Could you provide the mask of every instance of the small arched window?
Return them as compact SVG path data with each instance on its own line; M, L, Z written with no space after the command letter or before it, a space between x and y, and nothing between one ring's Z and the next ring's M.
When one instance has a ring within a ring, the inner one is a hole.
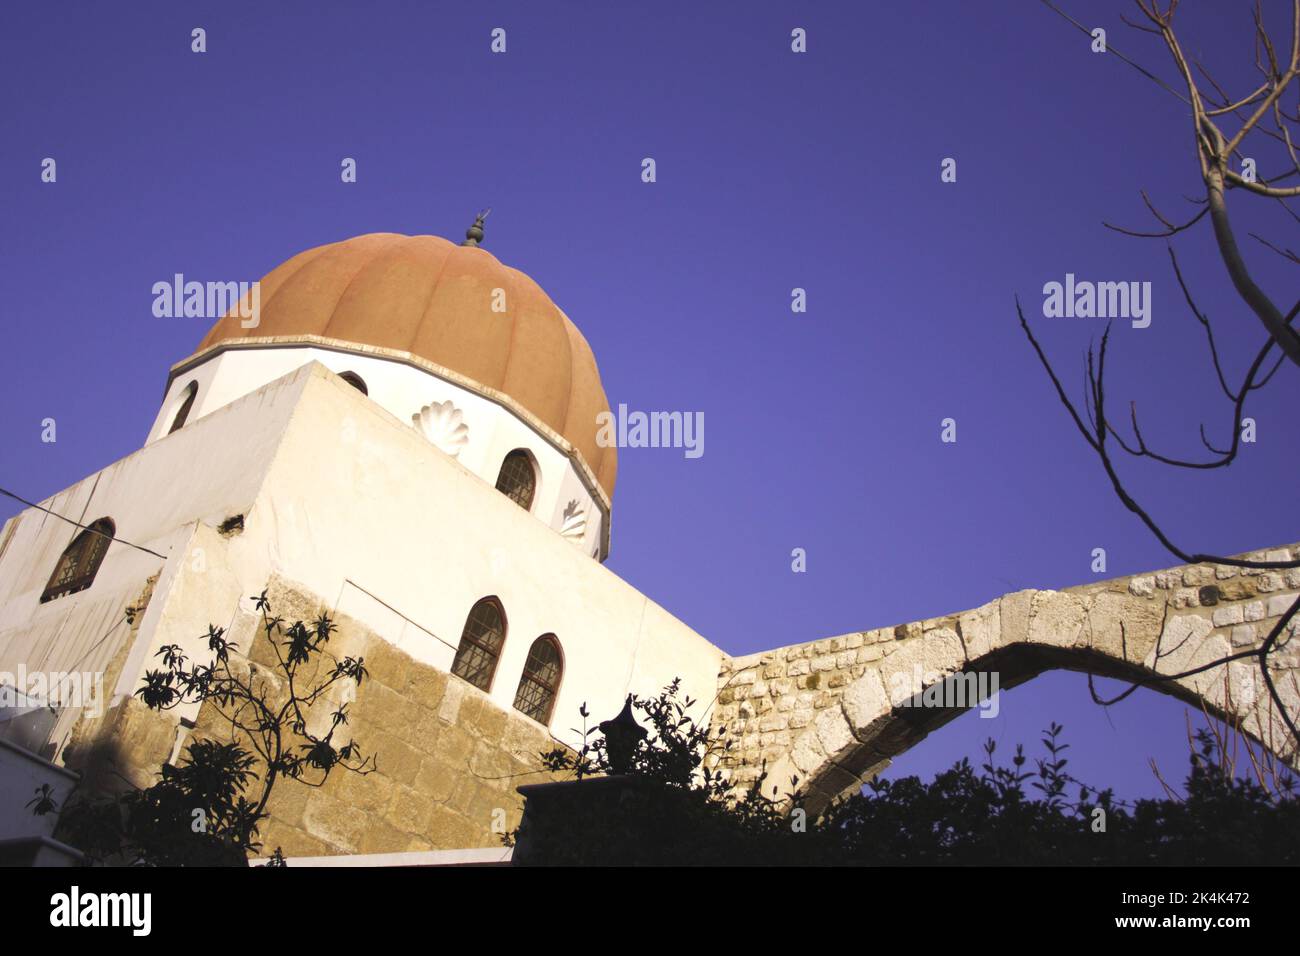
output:
M184 426L191 411L197 395L198 383L192 381L186 387L183 400L175 416L167 434L171 434Z
M526 511L530 511L536 487L536 475L529 453L517 448L508 454L502 464L496 484L496 488Z
M517 691L514 702L515 709L543 724L549 723L563 670L562 654L556 637L548 634L537 639L531 647Z
M471 610L466 622L452 666L452 672L483 691L489 691L505 637L506 627L503 609L497 599L489 597L478 601Z
M345 371L339 375L343 380L358 390L364 395L368 395L368 387L362 378L354 372L350 371Z
M115 525L110 519L102 517L78 533L62 554L40 600L44 603L65 595L84 590L90 587L105 556L115 532Z

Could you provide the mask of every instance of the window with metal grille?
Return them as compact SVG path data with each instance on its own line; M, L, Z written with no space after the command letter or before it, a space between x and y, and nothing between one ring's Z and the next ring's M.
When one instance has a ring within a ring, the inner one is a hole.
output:
M90 587L105 556L115 532L115 525L109 518L101 518L80 532L63 552L40 600L44 603L65 595L84 590Z
M452 672L482 690L489 691L505 635L505 620L502 608L496 598L484 598L475 604L468 616L452 666Z
M527 452L520 450L516 450L509 453L504 460L495 487L526 511L530 511L535 491L536 481L534 468Z
M197 382L192 382L186 387L185 397L169 429L168 434L175 432L185 424L194 404L198 388Z
M562 656L558 642L553 635L545 635L536 640L531 647L517 691L514 702L514 708L544 725L549 723L563 668Z

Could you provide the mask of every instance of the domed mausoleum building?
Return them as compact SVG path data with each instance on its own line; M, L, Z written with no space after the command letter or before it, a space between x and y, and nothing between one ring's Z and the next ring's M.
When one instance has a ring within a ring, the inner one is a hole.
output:
M702 713L715 696L722 652L601 565L608 552L618 450L598 443L598 417L610 410L594 355L579 329L533 280L480 247L481 220L461 246L434 236L370 234L308 249L274 268L167 374L164 398L142 449L12 518L0 533L0 671L83 672L102 684L101 700L34 709L24 729L25 746L56 764L102 777L110 763L138 785L151 783L163 762L178 760L192 735L221 732L210 708L153 713L133 697L163 646L178 645L194 660L204 660L208 625L224 627L256 666L274 663L257 649L259 617L250 598L268 588L274 613L291 621L328 611L341 625L330 652L364 657L371 676L357 692L348 730L378 761L379 773L313 790L291 781L278 785L265 842L293 856L479 848L501 853L502 813L513 828L520 808L518 785L545 781L538 753L573 743L581 705L598 720L618 714L628 693L651 695L678 676Z

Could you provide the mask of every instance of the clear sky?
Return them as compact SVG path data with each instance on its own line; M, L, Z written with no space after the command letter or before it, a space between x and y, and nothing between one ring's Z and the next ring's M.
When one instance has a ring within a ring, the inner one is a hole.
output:
M1174 452L1196 452L1199 422L1221 437L1230 423L1198 327L1182 303L1163 244L1111 234L1101 220L1150 229L1139 190L1180 218L1199 187L1185 106L1034 0L708 3L45 3L7 6L0 35L0 285L5 305L0 353L0 484L39 500L138 448L156 414L169 365L193 352L208 322L152 317L152 284L172 277L252 281L300 250L372 230L459 237L479 208L492 206L485 247L538 281L590 339L612 404L705 413L705 455L694 460L673 449L622 449L609 567L722 647L736 654L966 609L1017 588L1087 583L1093 548L1106 548L1109 577L1177 564L1115 499L1096 460L1069 423L1017 325L1012 298L1019 293L1068 386L1079 394L1083 353L1102 322L1041 316L1043 283L1079 278L1152 282L1151 327L1115 326L1109 387L1119 411L1136 399L1150 438ZM1148 757L1180 776L1186 760L1183 704L1145 692L1106 713L1091 703L1081 676L1047 675L1006 695L997 721L964 716L897 763L926 775L994 734L1007 746L1061 720L1080 774L1130 795L1156 793ZM1227 553L1297 541L1296 368L1288 367L1250 405L1259 436L1230 470L1202 475L1125 462L1133 488L1187 549ZM1238 379L1264 334L1233 296L1207 229L1176 242L1196 295L1218 327L1229 375ZM1256 85L1246 5L1200 2L1179 11L1188 47L1239 95ZM1296 224L1279 206L1234 198L1252 268L1286 308L1295 294L1294 268L1244 236L1251 228L1294 247ZM1129 0L1059 3L1168 81L1175 77L1160 43L1121 24ZM58 443L41 443L41 420L57 419ZM342 158L357 159L358 182L341 183ZM43 158L57 159L57 183L39 181ZM807 313L790 311L792 288L807 289ZM791 549L807 549L807 573L791 572ZM807 29L807 54L790 51L793 28ZM957 420L957 443L940 442L940 421ZM191 53L192 28L207 30L207 53ZM506 53L489 52L494 27L506 29ZM945 157L957 160L957 182L940 182ZM657 161L657 182L641 182L643 158ZM1267 0L1268 16L1285 29L1283 5Z

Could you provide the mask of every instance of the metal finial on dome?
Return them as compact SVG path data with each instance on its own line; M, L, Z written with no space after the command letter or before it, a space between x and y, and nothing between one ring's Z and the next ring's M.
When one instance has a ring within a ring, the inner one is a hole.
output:
M478 246L484 238L484 228L485 221L492 209L488 208L478 214L473 224L466 232L466 238L462 245L465 246Z

